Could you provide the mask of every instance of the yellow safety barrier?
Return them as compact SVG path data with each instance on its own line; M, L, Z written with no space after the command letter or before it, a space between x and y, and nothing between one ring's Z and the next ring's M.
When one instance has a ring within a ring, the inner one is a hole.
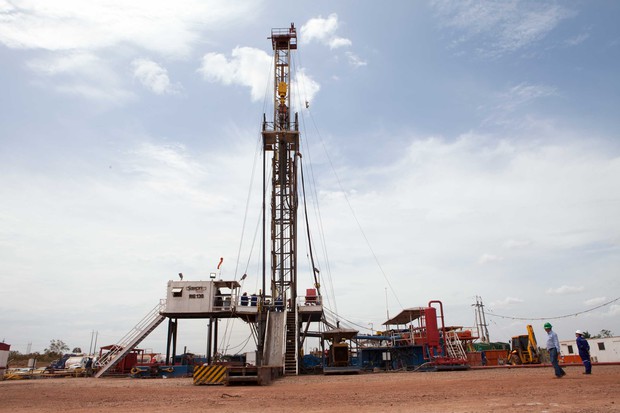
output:
M226 376L226 366L220 365L204 365L202 366L196 366L193 373L194 385L209 384L224 384Z
M18 380L26 378L29 378L22 374L9 373L6 373L4 376L4 380Z

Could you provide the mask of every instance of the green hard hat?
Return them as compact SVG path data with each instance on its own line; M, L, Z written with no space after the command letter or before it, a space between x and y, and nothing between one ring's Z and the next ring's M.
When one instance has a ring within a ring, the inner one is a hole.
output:
M551 329L552 327L552 325L548 322L544 324L544 328L547 329Z

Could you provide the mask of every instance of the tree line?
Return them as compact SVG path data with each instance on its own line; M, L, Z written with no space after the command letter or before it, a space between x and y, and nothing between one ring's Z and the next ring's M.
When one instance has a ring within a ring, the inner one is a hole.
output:
M42 362L51 362L62 357L63 354L69 352L70 348L63 340L57 339L51 339L48 347L44 349L43 353L35 352L24 354L17 351L9 351L9 364L25 364L30 359L35 359ZM76 347L71 350L71 353L77 354L81 354L82 352L81 348Z

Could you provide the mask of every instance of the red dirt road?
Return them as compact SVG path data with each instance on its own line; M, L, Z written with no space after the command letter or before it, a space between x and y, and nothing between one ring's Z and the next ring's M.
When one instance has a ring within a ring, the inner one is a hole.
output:
M583 367L566 367L567 376L561 379L554 379L552 367L530 368L477 369L468 371L423 373L415 372L381 373L340 376L304 376L280 378L268 386L194 386L191 378L173 379L87 378L38 379L0 382L0 411L7 412L205 412L233 413L259 411L284 412L499 412L620 412L620 365L594 366L592 375L582 375Z

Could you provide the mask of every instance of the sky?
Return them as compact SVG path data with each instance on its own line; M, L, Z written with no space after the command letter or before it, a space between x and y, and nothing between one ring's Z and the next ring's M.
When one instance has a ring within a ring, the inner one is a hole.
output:
M388 7L369 0L304 2L191 0L170 1L70 0L0 0L0 290L0 337L18 351L43 351L53 338L83 349L115 343L165 297L167 282L182 272L187 280L206 280L215 270L222 279L238 279L248 273L242 289L253 292L260 288L260 135L263 113L271 114L271 28L297 27L299 46L293 57L292 100L299 115L310 230L326 306L344 324L371 333L403 308L425 306L431 300L442 300L446 325L473 326L476 296L484 302L491 341L508 341L512 335L525 334L529 323L544 343L543 323L550 320L561 340L573 340L576 328L595 334L604 329L620 335L620 271L620 3L613 1L393 1ZM205 353L206 320L181 320L178 343L190 352ZM248 351L249 328L240 321L225 324L226 349L231 353ZM312 287L305 230L300 229L299 292ZM166 326L162 324L140 346L165 352Z

